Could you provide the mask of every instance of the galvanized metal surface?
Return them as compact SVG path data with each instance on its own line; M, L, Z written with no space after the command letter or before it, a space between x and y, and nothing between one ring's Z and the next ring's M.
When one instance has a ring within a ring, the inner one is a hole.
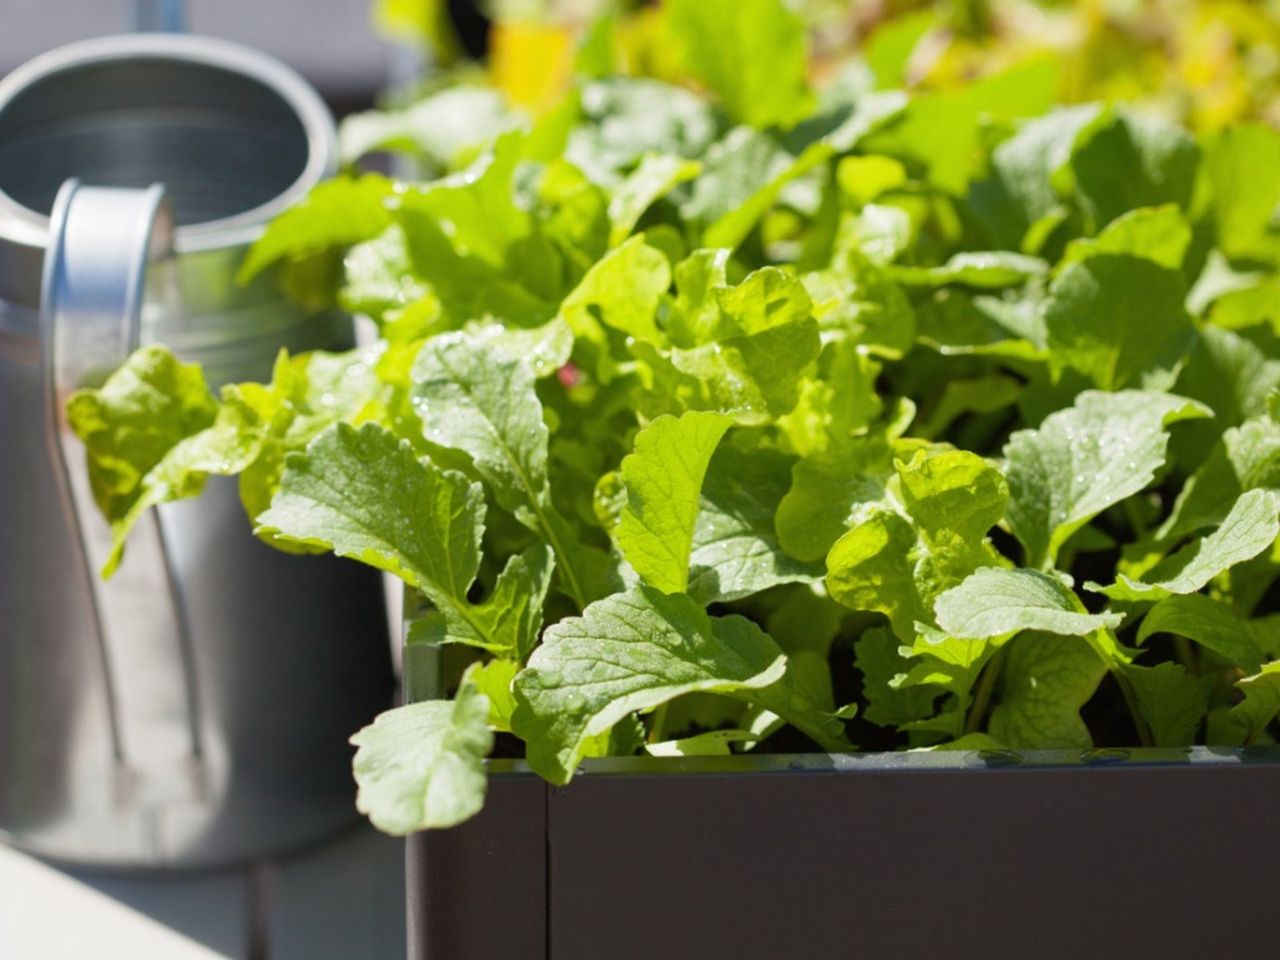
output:
M333 558L289 558L252 538L232 480L214 480L200 501L167 505L127 558L119 579L100 587L93 582L107 530L81 487L78 511L57 478L82 476L75 439L49 427L71 388L94 384L118 358L131 337L109 315L124 317L120 289L101 297L94 271L126 271L128 215L97 214L79 222L68 250L79 244L94 307L69 311L59 332L62 351L41 349L40 282L54 193L69 176L119 189L165 183L176 216L172 257L153 263L139 336L204 364L213 382L267 378L278 348L340 348L350 343L350 321L336 313L311 317L283 302L271 275L241 289L233 271L262 225L335 167L333 123L316 95L291 70L244 48L198 38L155 35L111 38L53 52L0 81L0 450L0 499L22 507L0 515L0 831L36 852L64 860L120 866L204 866L241 860L310 842L354 818L347 737L390 700L392 683L377 574ZM94 260L94 245L110 247L113 258Z
M160 185L144 189L90 187L71 179L63 186L54 205L44 265L41 324L43 388L55 484L60 488L78 552L65 579L86 585L110 685L112 730L117 761L106 789L124 804L169 812L206 805L212 757L203 742L189 618L159 515L150 512L142 521L130 547L129 561L109 584L97 575L112 549L111 531L93 519L98 509L84 465L84 447L70 425L65 400L81 385L98 383L106 373L123 362L138 345L138 322L147 266L153 254L169 255L172 244L172 214Z

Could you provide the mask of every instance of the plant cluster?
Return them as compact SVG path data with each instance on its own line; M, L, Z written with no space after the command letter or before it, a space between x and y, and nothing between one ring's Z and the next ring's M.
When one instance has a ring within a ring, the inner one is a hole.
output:
M810 88L804 24L776 0L673 0L664 6L679 54L705 93L644 78L584 78L557 107L527 122L486 89L450 88L402 113L362 118L343 132L348 151L402 146L436 170L414 183L356 172L324 184L271 225L242 267L246 282L265 272L320 309L335 302L377 323L377 342L342 354L280 355L270 382L223 385L215 400L200 370L147 346L101 387L70 399L71 419L86 443L94 488L122 549L130 526L150 506L197 493L209 474L235 475L258 537L284 550L335 552L399 576L426 604L408 639L467 652L455 698L394 708L356 736L360 807L391 833L456 824L480 810L495 740L553 783L567 784L584 757L717 754L756 749L1032 748L1267 743L1280 700L1280 274L1280 239L1271 218L1280 196L1280 135L1257 125L1196 137L1160 119L1104 103L1054 109L1055 77L1034 63L951 92L910 97L844 80Z
M855 61L881 87L918 91L951 89L1037 57L1051 57L1059 67L1058 99L1070 103L1109 99L1133 100L1202 131L1251 118L1280 126L1280 5L1273 0L841 0L788 0L787 6L805 21L811 41L810 74L818 77ZM488 69L494 81L518 103L539 103L568 84L579 45L609 47L616 70L678 82L690 76L680 57L673 56L661 0L490 0L482 6L493 22L488 32ZM454 32L446 0L375 0L375 22L386 35L427 48L430 61L445 74L472 66Z

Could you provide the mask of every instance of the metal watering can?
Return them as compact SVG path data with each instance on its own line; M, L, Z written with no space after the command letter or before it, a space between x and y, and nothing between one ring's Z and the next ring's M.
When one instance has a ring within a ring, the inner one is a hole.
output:
M203 363L211 384L268 377L276 350L350 347L352 322L341 314L306 315L282 300L270 275L240 289L232 279L246 248L269 220L336 168L334 122L315 92L291 70L254 51L206 38L155 34L106 38L69 46L35 59L0 82L0 834L35 853L78 864L176 869L235 862L305 844L347 822L354 816L347 736L390 701L393 682L378 575L334 558L285 556L252 538L232 480L213 478L199 501L165 505L137 527L118 575L104 583L97 575L110 536L88 489L82 447L66 426L63 409L69 391L98 383L139 343L163 342L182 358Z

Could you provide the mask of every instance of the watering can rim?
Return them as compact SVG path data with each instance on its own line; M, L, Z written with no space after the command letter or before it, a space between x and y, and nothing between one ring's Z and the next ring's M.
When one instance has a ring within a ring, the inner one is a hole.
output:
M69 69L126 59L175 61L223 69L255 80L278 95L296 114L307 140L307 161L294 182L268 202L224 218L175 228L174 253L193 253L247 245L260 235L266 223L302 198L318 182L336 173L338 150L335 124L330 110L312 86L295 70L268 54L240 44L206 36L158 33L113 35L76 42L41 54L12 71L0 81L0 114L16 96L44 78ZM0 242L41 249L47 245L51 218L17 202L0 188Z

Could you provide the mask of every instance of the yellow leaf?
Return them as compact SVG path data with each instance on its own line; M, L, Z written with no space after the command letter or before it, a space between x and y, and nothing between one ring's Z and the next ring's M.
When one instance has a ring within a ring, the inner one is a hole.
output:
M522 19L495 23L491 35L491 70L495 85L504 92L511 103L527 109L537 115L556 103L567 88L571 77L578 30L565 23L546 23Z

